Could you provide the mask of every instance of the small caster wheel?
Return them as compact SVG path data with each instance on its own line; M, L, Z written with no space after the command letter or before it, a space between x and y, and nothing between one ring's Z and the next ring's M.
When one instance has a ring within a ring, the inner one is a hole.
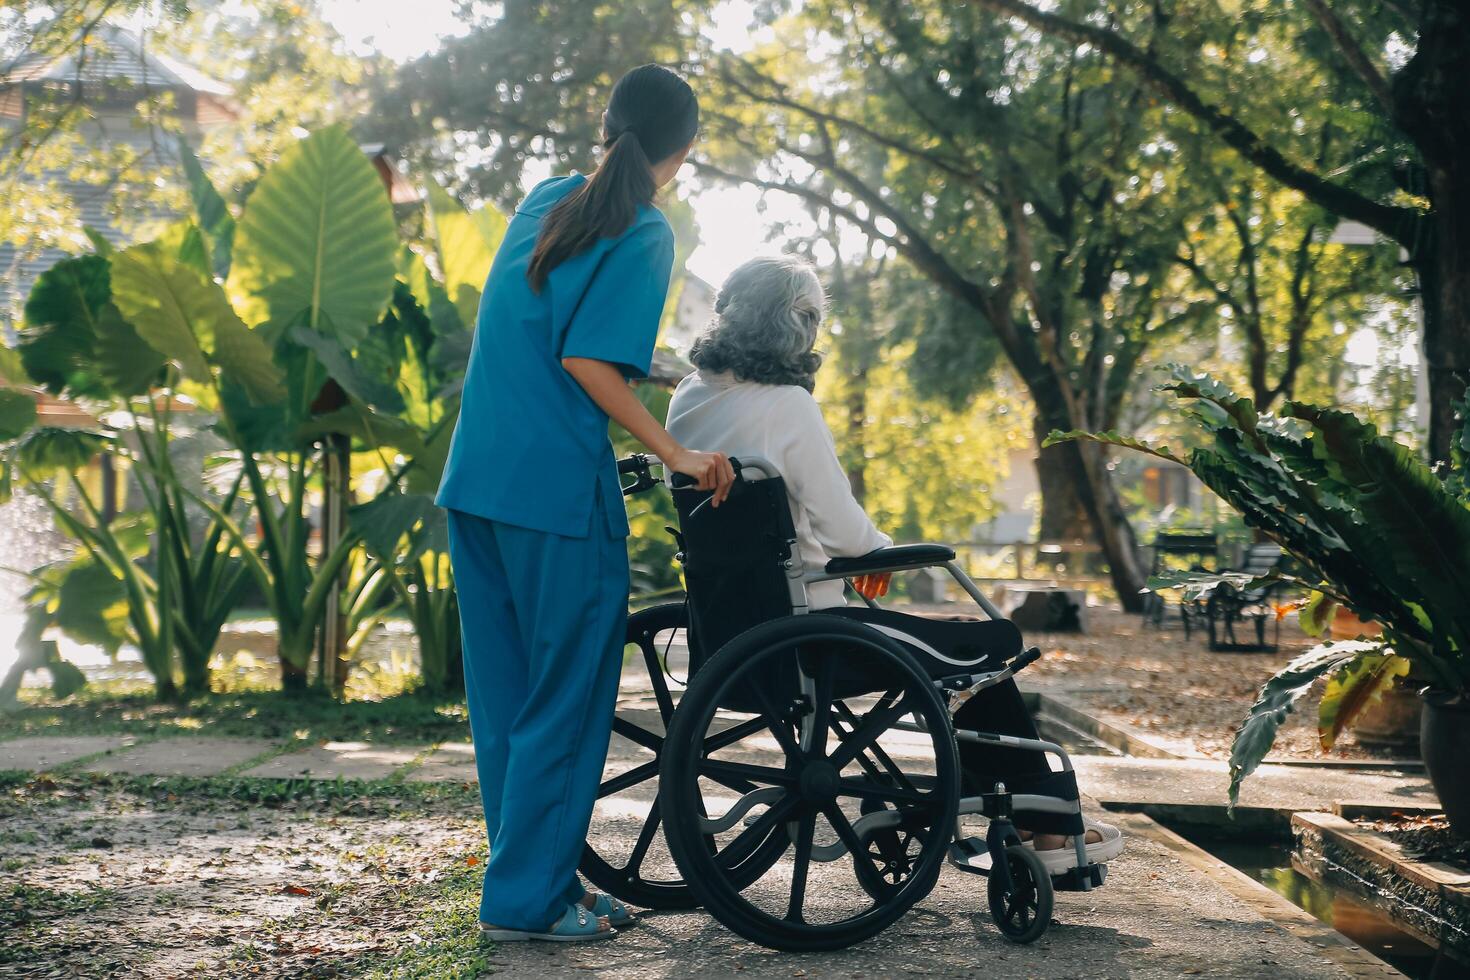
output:
M988 880L988 900L993 921L1006 939L1019 944L1031 943L1042 936L1050 924L1054 903L1054 892L1049 874L1035 853L1021 845L1011 845L1005 850L1013 890L1006 892L999 875L992 874Z

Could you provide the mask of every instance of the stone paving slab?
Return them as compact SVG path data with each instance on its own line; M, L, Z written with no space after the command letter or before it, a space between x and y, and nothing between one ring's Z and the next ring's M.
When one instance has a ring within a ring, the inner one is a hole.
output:
M1242 782L1240 806L1294 811L1299 810L1330 811L1335 801L1350 800L1383 805L1403 804L1435 805L1436 796L1423 774L1347 771L1329 768L1264 764ZM1082 791L1103 804L1226 806L1229 771L1226 761L1190 759L1167 760L1089 756L1072 757Z
M43 771L95 753L123 748L133 744L138 740L132 736L27 736L0 742L0 770L24 770Z
M467 743L446 743L437 748L417 767L404 778L411 782L478 782L473 744Z
M216 775L259 755L271 748L273 743L257 739L233 739L206 737L181 736L163 739L103 757L85 767L86 771L125 774L204 777Z
M278 756L241 773L244 777L373 780L384 778L410 762L425 750L426 746L377 746L359 742L331 742Z

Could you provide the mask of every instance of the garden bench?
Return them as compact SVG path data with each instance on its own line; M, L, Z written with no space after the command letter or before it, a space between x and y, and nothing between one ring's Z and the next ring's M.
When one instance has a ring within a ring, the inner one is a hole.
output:
M1213 651L1248 652L1274 652L1278 649L1280 627L1271 598L1281 590L1278 582L1260 588L1243 589L1223 581L1205 595L1192 601L1192 610L1185 614L1186 632L1188 636L1190 620L1203 620L1208 636L1208 648ZM1273 542L1259 542L1250 546L1241 567L1233 570L1255 578L1269 575L1279 570L1284 559L1281 547ZM1242 642L1236 637L1235 625L1249 621L1255 628L1255 642ZM1270 643L1265 640L1268 621L1274 626Z
M1180 563L1189 571L1210 571L1217 565L1218 539L1214 532L1201 530L1158 532L1153 543L1152 576L1178 570ZM1164 628L1170 607L1164 596L1158 592L1150 590L1144 598L1143 626L1147 627ZM1182 600L1176 605L1187 639L1193 628L1199 628L1202 615L1189 600Z

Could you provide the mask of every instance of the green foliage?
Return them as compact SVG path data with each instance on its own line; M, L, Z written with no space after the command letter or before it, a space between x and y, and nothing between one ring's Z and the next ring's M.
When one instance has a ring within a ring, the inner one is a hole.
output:
M190 196L199 226L208 237L214 275L223 278L228 275L231 263L235 223L226 203L211 181L188 143L181 140L179 144L180 159L189 188Z
M1318 679L1365 656L1381 654L1383 647L1381 643L1365 641L1346 641L1318 646L1295 658L1265 684L1235 736L1229 761L1231 778L1229 792L1231 807L1237 802L1241 782L1256 769L1269 750L1281 725L1296 703Z
M34 425L37 417L35 400L29 394L7 389L0 389L0 440L10 440L20 436Z
M339 127L327 127L288 147L257 185L236 228L229 285L233 297L245 320L255 326L268 323L278 331L298 326L334 338L349 348L363 341L380 318L391 296L397 238L391 209L378 174L349 135Z
M491 206L485 205L470 213L456 201L436 181L428 182L427 204L436 257L443 276L443 287L454 304L462 324L470 325L475 322L481 288L507 226L506 219Z
M1337 739L1369 705L1381 699L1397 680L1406 676L1412 666L1408 660L1390 653L1360 655L1328 681L1319 704L1319 735L1323 750L1330 750Z
M104 395L110 386L101 376L104 367L93 357L101 334L123 330L122 318L110 299L110 277L108 261L97 254L59 261L38 277L25 304L25 318L18 348L21 367L29 378L55 395L67 390L81 397Z
M1413 665L1432 686L1456 696L1470 692L1470 583L1470 502L1460 483L1439 477L1411 452L1349 413L1287 401L1280 416L1258 414L1254 404L1212 379L1180 367L1165 388L1181 401L1182 414L1203 432L1207 441L1191 450L1185 463L1209 488L1240 511L1247 524L1273 537L1306 571L1301 582L1315 592L1302 618L1310 631L1319 631L1338 605L1383 624L1383 640L1320 648L1290 665L1268 683L1237 734L1232 754L1232 800L1240 782L1266 754L1284 713L1315 677L1342 667L1344 671L1321 708L1325 745L1390 681Z
M283 378L260 335L246 327L231 307L220 285L169 254L155 242L124 249L111 257L113 299L147 346L176 364L187 379L208 384L218 369L226 382L238 385L255 403L277 402L284 394Z

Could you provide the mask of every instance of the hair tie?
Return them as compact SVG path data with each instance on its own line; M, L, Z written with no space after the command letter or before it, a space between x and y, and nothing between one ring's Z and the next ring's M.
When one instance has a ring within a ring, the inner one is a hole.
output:
M605 149L611 149L614 144L624 135L630 135L639 140L637 132L633 127L629 126L608 135L602 144Z

